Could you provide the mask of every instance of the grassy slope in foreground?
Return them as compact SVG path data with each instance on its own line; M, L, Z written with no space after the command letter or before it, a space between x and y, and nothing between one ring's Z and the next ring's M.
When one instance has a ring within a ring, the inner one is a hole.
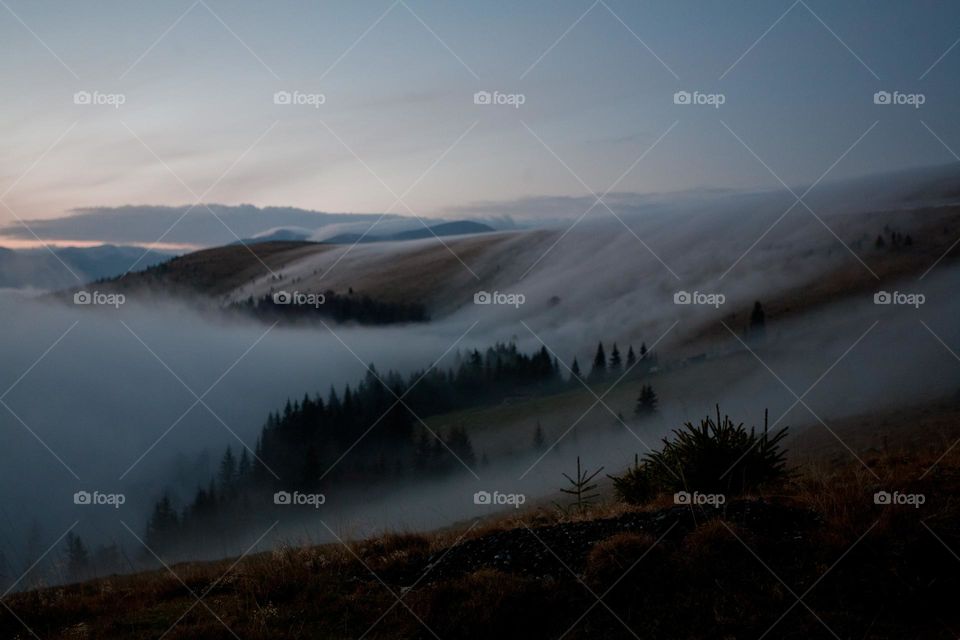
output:
M608 503L582 515L562 516L550 510L531 510L476 526L427 536L397 534L349 544L283 549L234 561L183 564L162 570L7 596L0 620L0 636L30 637L16 616L43 638L157 638L241 638L252 640L272 638L421 637L464 638L514 637L541 638L651 637L655 638L754 637L805 638L854 637L862 638L955 637L960 618L953 601L960 585L955 550L960 549L960 513L952 497L960 488L960 471L955 454L940 457L960 431L960 399L954 397L927 406L846 420L833 427L855 447L864 465L812 429L796 441L797 478L772 493L731 501L721 510L674 507L666 496L640 509ZM923 507L875 505L872 494L880 489L925 495Z

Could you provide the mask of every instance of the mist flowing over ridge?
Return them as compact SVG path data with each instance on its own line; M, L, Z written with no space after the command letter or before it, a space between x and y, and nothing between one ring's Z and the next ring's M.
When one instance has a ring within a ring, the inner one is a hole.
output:
M223 447L251 448L266 415L290 399L353 383L365 376L367 364L406 373L500 341L516 341L526 352L546 346L567 368L576 357L585 365L597 341L654 345L666 370L656 378L662 404L661 416L637 434L619 427L602 408L591 413L578 428L577 453L615 469L680 418L708 410L713 401L747 415L763 405L778 413L791 405L790 393L755 362L731 333L704 331L719 318L740 333L753 300L775 301L786 291L856 274L868 287L795 312L773 306L784 319L771 325L776 347L763 356L791 388L801 388L867 332L873 333L850 357L843 370L872 372L869 377L839 374L811 396L820 416L829 420L879 403L894 404L951 390L950 364L936 340L898 338L916 318L901 309L871 329L874 308L870 271L904 263L878 286L902 287L917 255L928 265L939 251L943 224L954 224L950 206L910 205L911 183L899 184L888 201L864 212L857 190L869 182L848 187L839 206L824 210L823 221L851 244L841 245L808 213L794 211L756 245L750 231L774 222L782 212L780 196L746 197L734 218L728 209L628 217L629 232L615 218L585 221L566 236L547 230L465 236L442 243L435 239L332 247L275 267L283 277L265 275L240 285L227 299L267 293L292 284L310 292L312 277L335 290L422 297L437 314L431 323L373 328L350 325L275 328L251 320L226 319L168 297L162 289L132 287L121 307L79 307L7 292L1 300L12 330L0 344L13 386L5 400L14 412L1 417L10 446L26 452L13 463L4 501L50 532L62 529L77 512L69 497L78 489L122 490L129 498L123 509L125 521L143 523L161 491L170 490L181 503L215 471L216 456ZM373 531L391 527L431 528L475 513L463 497L479 484L469 476L377 500L353 489L331 498L330 518L341 526ZM517 479L529 463L516 439L527 440L533 418L524 414L472 434L474 447L490 455L494 464L483 474L488 486L520 486L533 497L549 495L569 461L562 447L520 483ZM944 262L923 284L923 317L956 317L956 298L948 293L957 268ZM114 512L84 512L82 531L87 540L121 540ZM873 238L886 227L916 238L908 253L876 249ZM681 290L724 294L724 307L676 306L674 295ZM569 407L537 414L550 439L561 438L571 417ZM522 305L474 304L479 289L524 295ZM305 528L318 538L323 533L308 521L280 528L276 539L290 538ZM444 286L436 291L412 274L426 265ZM635 392L626 388L607 402L628 412ZM231 541L203 548L209 558L238 551ZM384 265L391 265L408 284L400 289L383 279ZM935 322L935 329L948 344L956 343L955 328ZM10 533L9 554L17 555L24 530ZM31 502L38 489L58 498L42 505ZM783 419L810 424L801 407ZM53 343L57 346L31 370L31 361ZM897 367L884 367L896 342ZM729 374L715 379L706 372L722 366ZM694 355L707 360L694 368L684 365ZM682 397L689 386L698 389L697 400ZM30 397L49 397L50 403L32 404Z

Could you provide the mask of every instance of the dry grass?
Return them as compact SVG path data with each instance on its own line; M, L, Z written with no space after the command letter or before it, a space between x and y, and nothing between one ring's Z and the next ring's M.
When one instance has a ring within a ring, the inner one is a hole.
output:
M630 637L623 624L645 638L760 637L785 611L790 611L768 637L832 637L819 618L842 638L956 637L960 619L952 602L960 585L954 553L960 549L960 470L956 453L939 459L945 449L929 445L924 434L914 429L912 440L904 429L883 448L858 451L866 467L849 455L841 463L830 450L824 458L811 457L800 441L796 479L776 493L747 499L776 499L792 512L814 511L817 525L798 531L772 523L703 517L659 541L648 532L627 530L592 542L575 573L506 571L490 567L434 579L410 568L427 566L464 535L465 527L454 527L429 535L395 533L344 545L286 547L246 558L231 568L232 561L174 565L178 578L162 570L10 595L4 601L40 638L156 638L172 628L165 638L229 638L234 633L245 640L367 637L371 638L432 637L427 627L441 638L546 637ZM668 497L639 508L606 502L583 514L543 506L486 520L464 537L476 541L519 527L576 524L643 511L652 516L671 512ZM875 505L872 494L880 489L925 495L923 507ZM31 637L22 623L0 608L0 638ZM926 420L945 424L954 420L955 403L946 403ZM817 615L794 602L809 589L804 601ZM891 418L877 415L869 424L885 424ZM191 592L205 597L198 605ZM604 599L600 606L591 591Z

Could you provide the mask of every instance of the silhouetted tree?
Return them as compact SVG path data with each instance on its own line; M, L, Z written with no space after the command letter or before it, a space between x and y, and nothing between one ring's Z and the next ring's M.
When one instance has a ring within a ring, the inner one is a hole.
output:
M465 430L461 427L454 427L446 440L446 444L450 449L463 463L469 467L473 466L476 459L472 444Z
M44 551L43 546L43 533L39 521L34 518L31 522L31 524L26 535L25 554L24 554L22 571L28 572L24 577L30 576L30 583L37 583L39 576L39 571L30 568L36 563L39 562Z
M304 457L304 462L301 477L301 485L308 488L314 488L319 479L321 473L319 457L315 447L311 445L308 447Z
M626 365L627 369L631 368L635 365L636 361L636 356L633 349L631 344L631 346L629 346L626 361Z
M71 531L65 536L66 552L66 567L68 579L72 581L80 581L89 578L90 561L89 554L80 536Z
M638 416L647 416L656 412L658 401L657 395L651 385L643 385L639 396L637 402L634 413Z
M147 545L154 553L158 553L172 545L179 528L179 520L178 515L172 504L169 494L165 492L161 498L155 503L153 511L148 523L145 541ZM152 553L148 557L152 558Z
M606 374L606 357L602 342L599 342L598 345L590 375L591 378L596 379L603 378Z
M577 460L577 470L575 479L565 473L561 473L571 486L568 488L561 488L560 491L574 497L575 501L573 505L582 513L595 499L599 497L599 493L595 491L597 487L597 483L591 484L591 481L603 470L602 466L593 472L589 472L581 469L580 457L578 455Z
M609 362L609 370L615 375L620 372L622 365L621 355L616 343L614 343L612 349Z
M420 437L417 439L414 458L414 466L417 471L425 471L430 469L432 461L432 446L431 437L425 432L421 432Z
M749 333L752 338L757 339L763 338L765 334L765 312L760 302L756 301L751 314L750 318Z
M545 444L545 440L543 431L539 420L538 419L536 426L533 436L533 448L538 451L542 451Z
M572 364L571 369L571 382L575 381L575 379L582 379L581 370L576 357L575 357Z
M246 447L243 447L237 470L237 474L240 478L244 478L248 476L251 468L250 458Z
M234 483L237 473L237 463L231 447L228 446L221 460L219 468L219 482L221 490L225 495L230 493Z

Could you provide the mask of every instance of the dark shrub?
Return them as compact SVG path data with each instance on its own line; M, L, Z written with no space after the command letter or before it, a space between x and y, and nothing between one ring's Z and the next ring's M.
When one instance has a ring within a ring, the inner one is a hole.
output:
M696 427L688 421L683 428L674 430L672 441L664 437L662 450L650 453L621 476L613 478L617 495L621 500L633 504L643 504L662 492L695 491L706 493L722 493L728 496L738 495L761 486L782 481L789 475L781 442L788 432L786 426L771 436L766 425L766 417L763 431L758 434L755 428L746 429L742 423L734 424L727 415L721 419L718 406L716 420L708 416Z
M641 505L651 501L662 491L646 462L640 462L637 455L633 466L619 476L608 476L613 480L615 495L619 501L635 505Z

